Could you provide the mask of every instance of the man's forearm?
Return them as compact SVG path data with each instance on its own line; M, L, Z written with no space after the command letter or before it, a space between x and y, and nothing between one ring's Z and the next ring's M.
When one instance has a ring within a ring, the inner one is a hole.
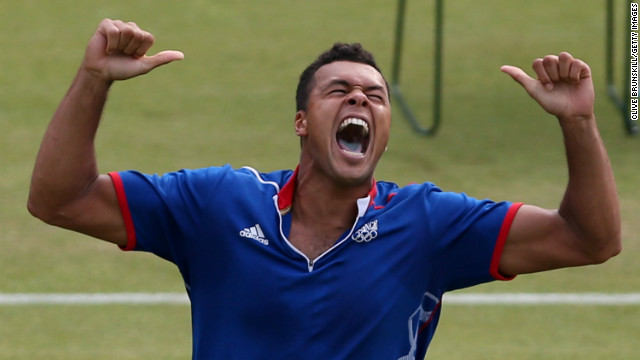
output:
M566 192L559 210L560 214L565 218L584 241L588 241L588 245L593 252L593 258L605 260L620 251L620 217L619 202L613 173L609 158L597 128L595 116L585 119L560 119L565 144L569 175L569 180Z
M69 90L63 99L53 117L46 131L36 160L32 178L29 200L29 210L36 213L50 211L78 198L85 192L92 182L98 175L95 153L94 142L95 136L111 83L81 69L77 74Z

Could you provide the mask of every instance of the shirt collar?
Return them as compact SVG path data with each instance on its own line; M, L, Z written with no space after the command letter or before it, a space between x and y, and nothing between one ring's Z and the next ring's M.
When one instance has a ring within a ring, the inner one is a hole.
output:
M277 194L277 201L278 209L282 215L287 214L291 209L294 194L295 190L299 166L297 166L293 173L286 183ZM366 211L374 202L377 192L376 180L372 179L372 187L366 196L357 200L357 204L359 216L363 216Z

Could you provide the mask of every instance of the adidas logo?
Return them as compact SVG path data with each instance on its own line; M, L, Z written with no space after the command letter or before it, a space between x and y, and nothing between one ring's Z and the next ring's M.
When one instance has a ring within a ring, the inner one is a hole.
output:
M352 239L357 242L368 242L376 238L378 234L378 219L373 221L366 224L358 230L352 235Z
M265 237L259 224L244 229L239 232L239 235L242 237L253 239L265 245L269 245L269 241Z

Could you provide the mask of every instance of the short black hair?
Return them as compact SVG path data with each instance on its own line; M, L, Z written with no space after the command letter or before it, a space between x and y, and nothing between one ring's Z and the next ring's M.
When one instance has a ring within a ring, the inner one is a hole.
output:
M336 42L332 48L320 54L315 61L310 64L302 73L300 77L296 93L296 111L302 110L306 111L312 84L313 77L319 68L330 63L337 61L348 61L370 65L374 68L382 75L382 73L374 59L373 55L362 47L361 43L349 43ZM385 79L386 88L389 88L388 84Z

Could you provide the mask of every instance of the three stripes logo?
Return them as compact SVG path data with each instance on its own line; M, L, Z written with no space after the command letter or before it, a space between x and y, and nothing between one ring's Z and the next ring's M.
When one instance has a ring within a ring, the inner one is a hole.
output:
M368 223L359 229L352 235L352 239L357 242L368 242L376 238L378 234L378 219Z
M249 238L257 241L263 244L264 245L269 245L269 243L268 239L266 239L264 234L259 224L255 224L255 225L248 228L246 228L240 231L239 234L242 237Z

